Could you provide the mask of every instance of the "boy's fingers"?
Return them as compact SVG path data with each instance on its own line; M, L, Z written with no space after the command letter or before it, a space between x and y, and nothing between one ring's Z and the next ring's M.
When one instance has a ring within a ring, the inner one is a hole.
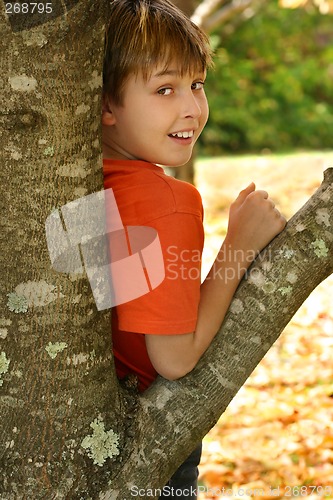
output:
M263 190L257 190L256 193L259 197L260 196L264 198L264 199L268 199L269 197L269 195L267 191Z
M241 191L235 201L237 203L243 203L243 202L248 195L252 192L254 192L256 187L253 181L248 186Z
M251 182L248 186L241 191L241 193L248 192L246 193L254 191L256 188L255 183L253 182Z

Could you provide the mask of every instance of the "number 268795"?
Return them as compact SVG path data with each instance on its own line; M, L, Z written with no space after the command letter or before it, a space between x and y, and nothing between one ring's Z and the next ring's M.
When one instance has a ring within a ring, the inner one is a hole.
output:
M6 3L5 6L6 14L12 15L13 14L31 14L35 13L42 14L48 14L52 13L52 3L36 3L32 2L26 3L21 3L16 2L12 3Z

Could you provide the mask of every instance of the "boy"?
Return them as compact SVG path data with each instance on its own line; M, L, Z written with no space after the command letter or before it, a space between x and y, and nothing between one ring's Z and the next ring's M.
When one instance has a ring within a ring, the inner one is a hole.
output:
M162 283L145 295L116 307L112 315L112 333L117 376L122 378L131 373L137 375L140 391L146 390L159 374L167 379L176 380L191 371L210 344L221 324L236 289L251 261L284 227L286 222L264 191L257 191L253 183L241 192L230 208L228 232L211 271L201 286L200 279L200 261L203 245L202 207L200 195L193 186L167 176L158 164L176 167L185 163L190 159L193 147L208 118L208 107L203 87L207 68L211 65L211 54L207 37L183 14L167 0L116 0L111 3L111 16L107 36L104 70L104 85L102 118L105 188L112 188L124 226L150 226L157 230L164 258L165 277ZM178 489L176 498L197 498L185 494L195 488L200 452L199 446L172 478L168 485ZM178 495L181 489L185 490L183 496Z

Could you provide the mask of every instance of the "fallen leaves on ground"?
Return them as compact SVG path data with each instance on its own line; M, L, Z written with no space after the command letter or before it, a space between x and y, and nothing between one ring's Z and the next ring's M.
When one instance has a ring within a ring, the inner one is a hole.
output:
M232 402L217 424L205 438L199 478L199 500L219 500L227 498L243 499L254 498L290 498L311 496L313 500L324 497L333 499L333 314L331 294L333 280L332 276L320 285L308 298ZM274 197L288 218L302 205L320 183L325 164L333 156L319 155L300 158L296 156L262 161L258 160L251 166L249 159L243 161L238 173L244 181L250 180L257 175L260 185L263 180L274 185ZM202 165L197 169L198 185L211 212L207 225L208 247L205 255L206 261L211 261L226 230L227 205L222 201L219 190L226 190L228 181L235 187L235 159L233 165L223 158L223 166L216 163L205 171ZM238 176L238 184L241 188L244 184Z

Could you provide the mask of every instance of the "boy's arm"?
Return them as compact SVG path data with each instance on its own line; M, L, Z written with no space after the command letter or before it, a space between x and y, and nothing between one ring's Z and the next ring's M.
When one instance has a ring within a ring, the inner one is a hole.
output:
M276 208L265 191L256 191L253 183L241 192L230 208L228 231L225 240L207 277L201 286L197 323L195 331L180 335L145 335L147 351L152 364L158 373L165 378L172 380L178 379L192 370L215 336L223 320L231 302L233 296L243 276L257 254L285 227L286 221Z

